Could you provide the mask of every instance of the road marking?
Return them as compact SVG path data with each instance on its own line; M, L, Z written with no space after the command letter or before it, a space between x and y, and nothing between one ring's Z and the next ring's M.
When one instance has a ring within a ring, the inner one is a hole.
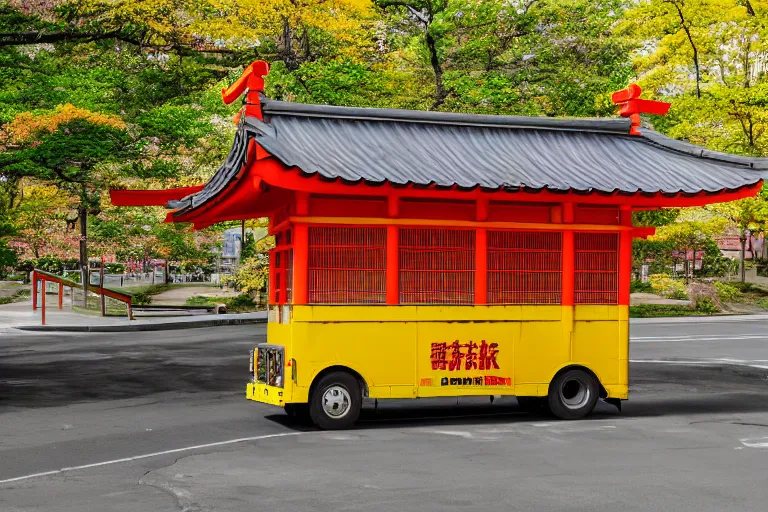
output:
M67 467L56 470L26 475L3 480L0 480L0 485L8 483L26 480L39 477L55 475L63 473L128 462L182 452L198 450L235 444L266 439L302 435L302 431L285 433L272 434L235 439L180 448L145 454L89 464L77 466Z
M455 431L439 430L435 430L430 433L445 435L462 437L466 439L471 439L474 437L473 434L467 431Z
M768 437L764 437L760 438L753 438L741 439L740 442L745 446L751 448L768 448Z
M638 343L659 343L682 342L724 341L739 340L768 341L768 335L764 334L757 335L729 336L680 336L658 337L631 337L629 342Z
M630 359L630 363L651 363L677 365L702 365L706 366L711 365L720 366L724 365L749 367L759 369L768 369L768 364L753 364L755 363L764 362L764 360L743 360L721 359L695 360L671 360L649 359Z

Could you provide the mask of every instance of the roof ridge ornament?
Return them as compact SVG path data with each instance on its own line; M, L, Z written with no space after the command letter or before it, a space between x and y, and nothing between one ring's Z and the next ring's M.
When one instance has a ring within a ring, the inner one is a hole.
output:
M640 114L666 115L670 109L671 103L653 100L638 99L643 90L636 84L632 82L626 89L613 93L611 98L613 102L619 106L619 114L623 117L628 117L631 121L630 135L641 135L640 128L641 123Z
M246 68L240 78L229 87L222 91L222 96L224 103L228 105L232 103L244 93L246 93L244 110L246 116L255 117L260 120L263 119L260 96L264 91L265 82L264 77L268 75L270 67L267 62L259 60L252 63ZM235 118L236 124L243 113L242 108L240 112Z

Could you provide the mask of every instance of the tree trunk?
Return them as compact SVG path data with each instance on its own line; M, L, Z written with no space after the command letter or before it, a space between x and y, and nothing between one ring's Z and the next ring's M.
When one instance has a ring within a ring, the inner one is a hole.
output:
M742 234L740 237L740 280L743 284L745 281L745 255L746 237Z
M700 85L701 79L700 66L697 46L695 44L681 7L675 0L671 3L676 9L680 19L682 27L686 35L692 50L696 76L696 90L697 98L701 98L701 92Z
M426 31L426 41L430 56L430 60L431 66L435 75L436 91L435 96L435 100L431 108L433 110L439 108L445 101L448 95L443 82L443 72L436 48L436 41L429 31L429 27L427 24Z
M80 228L79 255L81 271L81 276L84 296L83 297L83 304L84 308L87 308L87 301L89 278L87 243L87 208L83 205L81 205L78 210Z

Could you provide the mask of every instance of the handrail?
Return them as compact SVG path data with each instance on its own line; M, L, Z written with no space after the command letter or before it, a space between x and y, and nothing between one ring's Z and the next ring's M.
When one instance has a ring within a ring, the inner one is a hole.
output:
M43 284L43 295L41 303L42 317L42 322L45 326L45 294L46 292L45 287L47 282L53 282L59 284L58 310L63 308L63 288L66 286L72 288L83 288L82 284L43 270L38 269L34 269L32 273L32 302L33 310L37 310L37 284L40 280ZM132 302L133 298L132 295L120 292L101 286L95 286L88 283L88 291L95 293L98 295L108 297L125 303L127 307L129 320L133 320ZM102 315L105 314L102 307Z

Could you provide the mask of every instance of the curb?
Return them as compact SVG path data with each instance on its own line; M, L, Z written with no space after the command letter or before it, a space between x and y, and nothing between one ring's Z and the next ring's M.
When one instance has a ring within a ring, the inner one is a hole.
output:
M266 318L244 318L242 319L232 318L226 319L204 320L197 321L148 324L107 325L87 326L74 325L62 326L37 325L23 326L16 326L15 329L26 331L43 332L89 332L93 333L124 332L136 332L157 331L189 329L210 327L240 325L268 323Z

